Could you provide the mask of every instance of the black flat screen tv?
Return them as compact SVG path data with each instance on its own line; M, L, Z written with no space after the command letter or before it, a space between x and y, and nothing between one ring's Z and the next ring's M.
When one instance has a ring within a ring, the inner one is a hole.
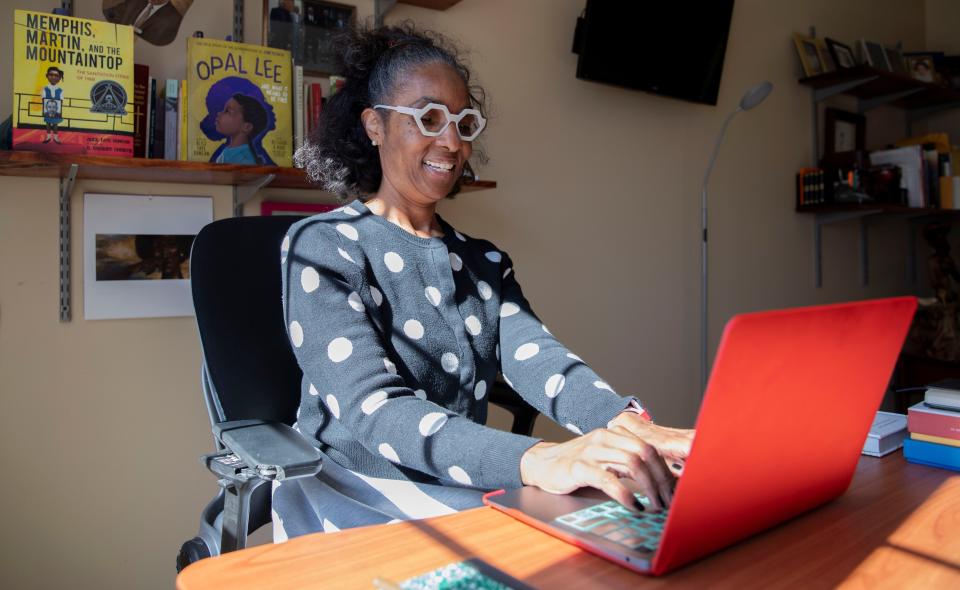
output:
M716 105L733 8L733 0L588 0L583 14L577 24L573 50L579 55L576 78L655 93L694 102Z

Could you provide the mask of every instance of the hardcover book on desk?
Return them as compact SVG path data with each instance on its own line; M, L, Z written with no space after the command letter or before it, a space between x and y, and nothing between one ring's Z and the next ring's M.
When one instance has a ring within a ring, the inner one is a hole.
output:
M926 405L934 408L955 411L960 411L960 379L948 379L929 385L926 391L924 401Z
M928 406L924 401L908 408L908 428L911 433L940 437L956 440L960 440L960 412L939 409Z

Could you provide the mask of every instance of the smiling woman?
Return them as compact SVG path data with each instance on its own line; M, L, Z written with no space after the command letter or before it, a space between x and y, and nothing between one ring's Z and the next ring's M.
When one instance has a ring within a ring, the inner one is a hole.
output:
M484 491L528 484L562 494L583 486L595 486L635 510L634 491L650 497L650 509L658 510L671 502L673 478L667 464L678 470L688 452L693 432L654 426L636 398L620 396L586 364L551 335L524 298L510 257L490 242L461 233L436 214L437 205L454 193L485 124L482 91L471 86L471 75L452 48L438 36L419 33L407 27L352 31L338 42L347 82L325 109L316 133L295 158L316 182L343 198L359 198L339 209L299 221L291 227L281 249L284 313L290 341L303 374L296 428L325 454L324 468L316 477L283 482L272 491L276 540L307 533L434 516L480 505ZM582 437L556 445L486 427L487 395L499 374L536 410Z

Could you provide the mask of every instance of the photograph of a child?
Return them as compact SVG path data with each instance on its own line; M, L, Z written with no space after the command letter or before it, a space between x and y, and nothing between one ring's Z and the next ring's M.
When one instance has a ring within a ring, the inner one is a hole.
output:
M258 165L276 165L263 146L263 138L276 128L276 118L272 107L266 100L261 90L253 83L245 78L235 77L227 77L213 84L208 92L205 100L207 115L200 124L201 131L212 141L225 140L211 155L210 162L219 163Z
M63 88L59 85L65 73L56 66L49 66L45 75L49 84L43 88L42 97L43 117L47 133L43 143L49 143L52 139L55 143L62 144L58 131L58 125L63 122L62 114Z

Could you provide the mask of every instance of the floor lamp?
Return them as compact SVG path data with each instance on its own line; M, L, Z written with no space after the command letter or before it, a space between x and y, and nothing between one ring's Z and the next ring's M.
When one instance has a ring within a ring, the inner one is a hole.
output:
M707 195L708 181L720 149L727 128L732 120L738 113L754 108L766 99L773 89L773 85L767 80L746 91L741 99L737 108L726 117L718 136L704 176L701 193L701 328L701 355L700 386L701 396L705 392L707 376L708 317L708 253L707 242L708 238Z

